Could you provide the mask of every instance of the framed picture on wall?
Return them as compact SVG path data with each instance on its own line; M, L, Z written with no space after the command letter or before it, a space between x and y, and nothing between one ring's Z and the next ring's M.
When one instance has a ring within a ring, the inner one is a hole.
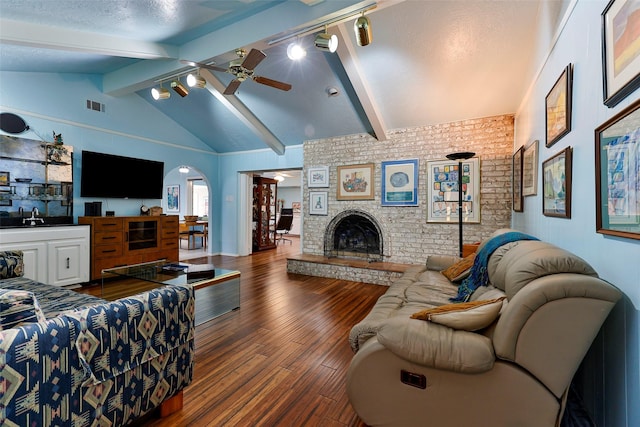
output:
M10 182L10 172L6 171L1 171L0 174L0 186L8 186Z
M597 128L595 132L596 166L596 232L603 234L640 240L640 99Z
M571 218L571 202L572 170L572 147L568 147L545 161L542 166L543 174L543 215L552 217Z
M512 180L512 207L515 212L523 212L523 179L522 181L523 173L523 155L524 147L522 146L513 154L512 165L512 171L513 175Z
M381 204L384 206L418 206L418 159L409 159L411 160L382 161L382 189Z
M462 173L462 193L463 203L462 207L463 221L469 223L480 223L480 161L477 157L462 161L462 171L459 170L459 162L452 160L427 161L427 222L458 223L458 207L459 203L458 174Z
M524 149L523 158L522 175L522 192L523 196L537 195L538 163L538 149L539 141L535 140Z
M545 98L546 147L550 147L559 140L571 130L571 114L572 92L572 64L568 64L565 68Z
M359 165L337 166L337 200L374 200L374 164L361 164Z
M180 185L169 185L166 187L167 205L167 212L180 212Z
M637 0L611 0L606 7L602 14L602 44L603 76L603 92L604 104L612 108L640 86L640 34L637 30L640 5Z
M328 211L327 200L328 192L324 191L309 191L309 213L312 215L327 215Z
M329 187L329 170L328 166L320 166L318 167L310 167L308 170L308 187L315 187L324 188Z

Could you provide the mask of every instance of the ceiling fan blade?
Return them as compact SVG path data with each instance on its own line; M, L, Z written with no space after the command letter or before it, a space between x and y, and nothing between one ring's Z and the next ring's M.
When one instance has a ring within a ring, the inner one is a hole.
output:
M241 83L238 79L234 79L228 85L223 93L225 95L233 95L236 91L240 85Z
M249 53L245 58L242 64L242 67L248 70L253 70L260 62L266 58L266 55L261 51L257 49L252 49Z
M228 70L224 68L219 67L212 65L197 62L185 60L180 60L181 63L195 67L203 68L222 72L228 72Z
M284 91L289 91L292 87L290 84L278 81L264 77L258 76L254 76L252 79L258 83L273 87Z

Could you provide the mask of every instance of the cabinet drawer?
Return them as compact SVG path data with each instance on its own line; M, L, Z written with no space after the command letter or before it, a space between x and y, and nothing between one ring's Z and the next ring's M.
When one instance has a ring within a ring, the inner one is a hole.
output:
M174 230L174 228L168 229L164 228L162 229L161 238L164 239L177 239L179 235L177 226Z
M174 215L172 216L161 217L161 219L163 227L177 227L179 223L179 217Z
M123 228L123 220L120 218L98 218L94 219L94 232L117 231L121 231Z
M94 235L94 245L113 244L118 243L118 244L122 243L122 231L114 231L112 232L96 232Z
M123 252L121 244L109 244L105 245L98 245L94 246L94 258L99 259L103 258L116 257L122 256Z
M178 240L176 239L171 239L169 240L165 239L161 241L161 248L164 249L171 249L178 248Z

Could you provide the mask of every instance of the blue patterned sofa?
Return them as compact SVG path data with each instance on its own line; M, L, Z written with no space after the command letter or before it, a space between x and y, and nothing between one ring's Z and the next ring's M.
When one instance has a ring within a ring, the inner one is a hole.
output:
M22 277L22 254L18 251L4 251L0 256L0 426L55 426L126 425L164 403L171 402L170 410L182 407L182 389L191 383L194 363L194 290L189 286L168 286L112 302L53 286L42 284Z

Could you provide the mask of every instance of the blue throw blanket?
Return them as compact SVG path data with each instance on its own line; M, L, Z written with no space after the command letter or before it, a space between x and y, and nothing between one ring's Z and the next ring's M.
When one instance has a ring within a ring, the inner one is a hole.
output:
M537 238L520 232L506 232L487 241L480 251L476 255L470 274L458 287L458 293L456 297L449 299L453 302L467 302L475 290L481 286L487 286L489 282L487 267L489 258L497 248L505 244L520 240L538 240Z

